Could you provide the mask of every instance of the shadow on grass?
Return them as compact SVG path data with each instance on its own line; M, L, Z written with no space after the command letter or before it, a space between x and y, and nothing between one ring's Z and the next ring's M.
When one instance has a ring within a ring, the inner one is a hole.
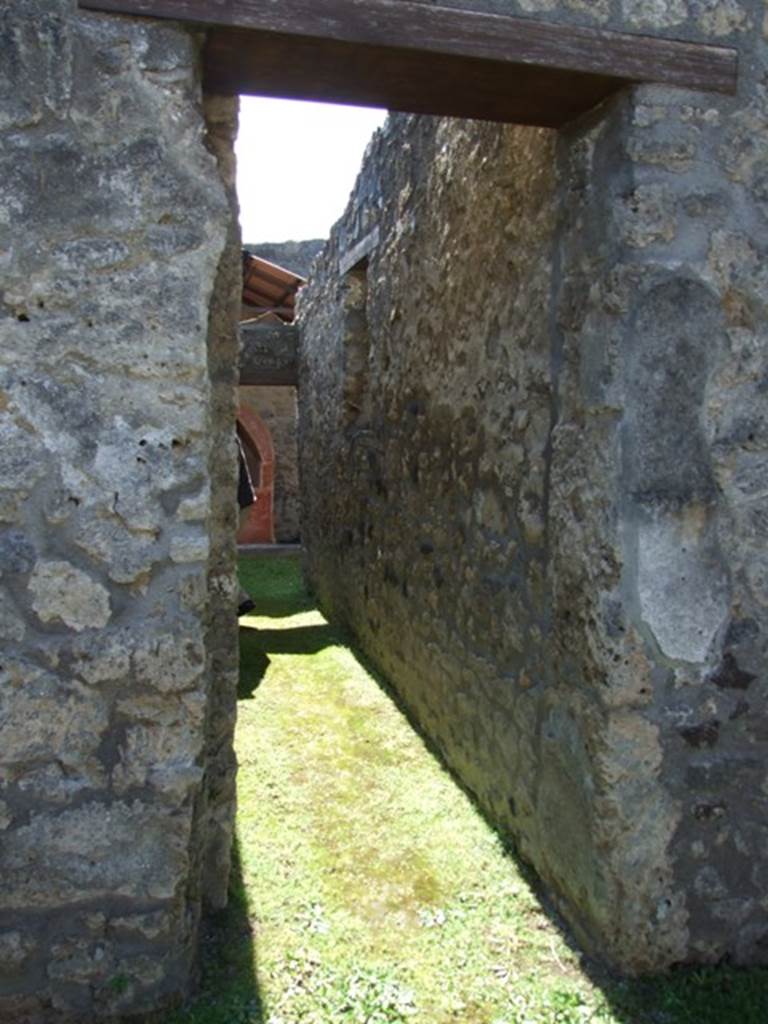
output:
M630 1024L738 1024L765 1024L768 1019L768 971L764 968L736 968L723 965L718 967L674 969L666 975L626 980L607 977L596 968L586 969L595 984L600 986L617 1020Z
M488 822L499 835L507 855L531 887L545 913L562 934L567 944L579 954L581 971L602 991L609 1015L586 1016L577 1003L556 1009L546 1024L614 1021L620 1024L768 1024L768 968L737 969L730 966L673 970L666 975L629 979L618 977L594 960L581 953L566 924L556 912L533 868L517 856L512 838ZM407 706L375 664L358 650L343 631L327 624L285 630L241 628L241 699L251 697L269 667L269 653L312 654L331 644L348 645L360 664L406 717L429 751L452 777L482 815L488 820L474 793L457 778L440 750L422 730ZM287 556L277 561L250 559L241 563L241 580L256 602L258 615L280 618L314 609L315 603L302 584L298 556ZM243 1021L260 1024L262 1017L190 1018L193 1024L215 1024ZM239 881L241 901L247 912L244 889ZM258 1000L258 987L253 979L251 991Z
M326 624L314 624L286 629L250 629L246 626L241 628L241 642L250 650L252 644L256 644L265 654L283 654L306 655L315 654L329 646L337 645L340 641L338 631Z
M256 946L247 892L243 881L238 843L236 839L233 846L228 907L224 910L210 915L205 920L200 952L200 980L199 993L185 1009L163 1019L164 1024L266 1024L267 1016L260 991L256 967Z
M260 629L243 624L240 628L240 673L238 687L238 699L243 700L251 698L263 680L271 663L269 654L311 655L339 642L338 635L329 625L312 625L287 629Z
M561 934L565 942L578 957L581 970L602 993L612 1016L610 1020L625 1024L768 1024L768 967L738 968L725 964L714 967L677 967L667 973L633 978L622 977L582 951L564 920L555 908L541 880L530 864L518 856L513 838L491 821L475 795L455 773L441 751L420 726L414 715L375 663L359 650L352 640L350 649L357 661L406 718L429 752L448 773L500 839L506 856L529 885L544 912ZM568 1024L585 1021L606 1021L604 1016L585 1017L575 1001L573 1006L558 1008L551 1020ZM535 1017L537 1023L544 1018Z
M240 667L237 696L239 700L251 699L263 680L271 663L260 639L260 631L252 628L241 626L239 632Z
M250 699L263 680L270 665L269 654L311 655L339 641L338 631L323 623L287 629L262 629L251 626L245 618L240 625L240 673L238 691L238 699ZM313 610L316 604L304 587L301 578L299 555L291 554L280 557L250 557L239 561L238 572L240 582L256 603L255 616L277 619L289 617Z

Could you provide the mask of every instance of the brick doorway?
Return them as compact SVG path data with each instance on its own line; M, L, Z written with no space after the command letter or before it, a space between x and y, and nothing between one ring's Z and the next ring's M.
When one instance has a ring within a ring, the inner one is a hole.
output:
M237 537L238 544L275 544L274 523L274 448L271 432L258 414L248 407L239 406L237 416L237 429L244 451L257 501L251 506L247 517L238 530Z

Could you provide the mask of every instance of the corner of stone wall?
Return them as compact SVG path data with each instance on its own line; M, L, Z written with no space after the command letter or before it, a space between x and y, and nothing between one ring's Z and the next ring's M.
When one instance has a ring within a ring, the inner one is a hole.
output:
M216 158L229 205L230 217L226 243L218 266L209 314L208 335L208 368L211 390L210 423L211 448L209 472L211 491L211 555L208 574L210 609L206 635L211 687L207 721L207 756L206 760L207 822L202 857L202 903L214 910L227 904L235 809L236 760L233 746L237 696L238 650L236 555L236 462L234 445L237 401L239 333L238 328L242 287L241 242L238 215L234 145L238 127L238 97L205 95L204 104L208 147ZM230 452L230 459L222 458L222 452Z
M574 906L589 907L608 956L630 971L661 970L677 962L763 962L768 923L759 893L764 813L747 795L761 790L765 720L759 699L765 645L764 570L758 541L759 473L765 469L757 367L765 346L756 312L766 301L757 259L761 221L760 182L754 144L768 113L759 82L761 62L753 50L760 4L731 5L734 18L718 32L742 47L740 96L728 98L647 86L629 90L593 119L562 133L560 148L563 187L557 310L558 413L553 438L553 536L557 536L555 598L560 672L567 672L578 644L588 637L584 667L600 700L590 707L582 737L593 750L590 787L600 793L597 835L603 863L594 899L575 899Z
M0 10L0 639L0 1019L5 1023L82 1024L174 1006L190 991L203 896L220 905L232 816L231 706L236 682L233 569L235 459L219 459L233 415L235 348L224 296L211 299L225 248L218 284L229 297L237 278L232 216L214 160L203 144L199 83L200 36L176 24L80 12L73 0L21 0Z

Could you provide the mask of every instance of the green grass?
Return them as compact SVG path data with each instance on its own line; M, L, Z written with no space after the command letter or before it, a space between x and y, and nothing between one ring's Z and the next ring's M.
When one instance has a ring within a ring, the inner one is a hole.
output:
M257 615L241 620L241 680L237 747L240 764L238 825L232 904L208 936L202 994L193 1007L173 1017L173 1024L581 1024L768 1024L768 976L765 971L701 970L627 984L590 974L541 906L503 844L410 727L394 704L315 609L303 590L295 558L244 561L241 579L257 601Z

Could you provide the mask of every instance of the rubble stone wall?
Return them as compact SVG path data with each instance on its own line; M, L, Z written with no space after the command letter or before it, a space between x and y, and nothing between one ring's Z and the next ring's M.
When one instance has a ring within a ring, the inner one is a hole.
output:
M672 38L697 39L716 42L759 28L763 16L758 4L756 8L749 0L415 0L420 3L515 17L527 17L619 31L638 32Z
M17 0L0 11L0 725L0 1018L4 1022L86 1022L171 1005L190 989L202 905L225 900L233 803L231 738L236 659L234 560L235 504L234 425L240 244L233 226L231 137L237 112L232 101L209 101L207 129L199 82L200 37L174 24L79 13L74 0Z
M557 137L544 132L399 117L375 148L351 209L332 239L307 303L304 427L311 575L330 614L352 626L458 773L539 870L585 942L632 970L731 955L741 963L766 957L765 629L766 625L765 391L767 110L764 6L756 0L486 0L482 8L731 43L741 50L741 93L732 99L643 87ZM239 246L233 215L233 102L200 96L200 35L175 23L80 13L74 0L17 0L0 10L0 1019L6 1024L80 1024L155 1010L184 998L193 976L202 906L225 902L233 808L235 419Z
M302 300L301 449L308 574L328 615L351 628L460 778L535 867L586 946L630 972L663 968L677 962L765 961L768 939L764 880L768 817L766 762L766 474L768 459L765 404L768 123L765 5L752 0L589 5L619 27L657 29L736 45L741 59L739 95L733 98L654 87L634 88L562 133L398 116L379 139ZM512 5L555 15L587 5L542 3Z

